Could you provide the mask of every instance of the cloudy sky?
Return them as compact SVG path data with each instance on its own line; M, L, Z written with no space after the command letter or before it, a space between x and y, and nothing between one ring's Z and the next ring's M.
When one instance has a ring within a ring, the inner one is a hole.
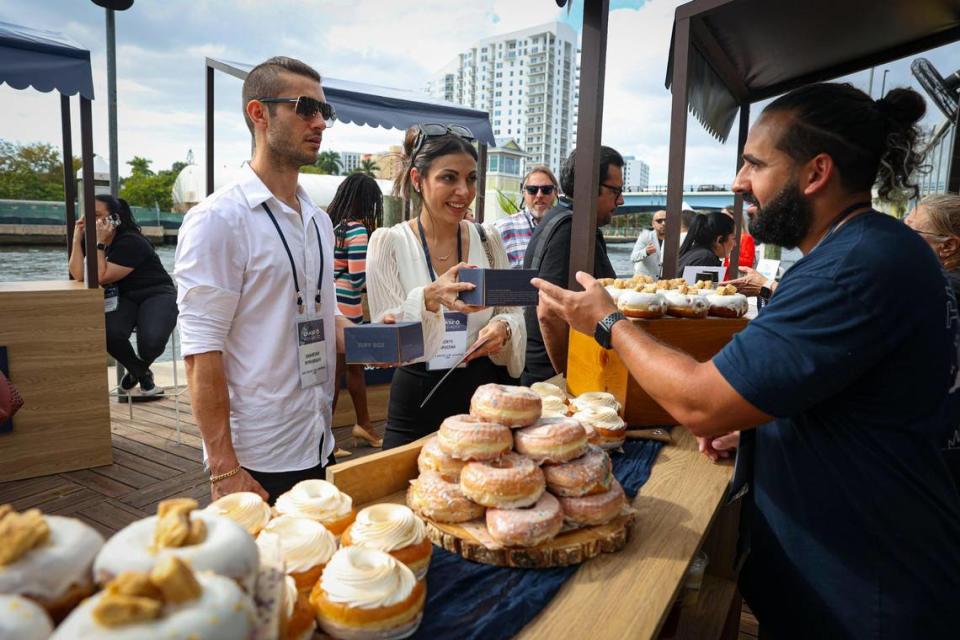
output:
M254 63L278 53L302 58L327 76L418 90L437 69L478 39L561 19L579 31L581 16L556 7L554 0L481 0L461 2L446 0L269 0L138 0L130 10L117 14L119 151L122 176L130 170L124 163L136 154L153 159L155 169L168 167L192 149L198 163L203 159L204 56ZM678 0L614 0L611 5L604 114L604 143L649 162L652 184L666 183L670 95L663 85L673 16ZM106 71L103 10L87 0L4 0L0 6L0 21L61 32L91 50L95 85L94 120L95 151L107 156ZM0 85L0 139L24 143L44 141L60 146L58 102L51 94L13 90ZM238 163L249 156L249 138L240 112L240 81L217 73L216 153L219 162ZM691 118L685 183L729 183L732 178L736 143L718 144ZM340 124L325 134L324 149L376 152L400 141L400 131ZM889 69L885 86L916 86L905 60L877 69L874 96L878 95L883 69ZM960 59L960 44L925 53L944 74L952 72ZM943 118L931 105L926 123L933 125ZM848 79L866 89L866 71ZM79 152L79 133L77 124L74 148Z

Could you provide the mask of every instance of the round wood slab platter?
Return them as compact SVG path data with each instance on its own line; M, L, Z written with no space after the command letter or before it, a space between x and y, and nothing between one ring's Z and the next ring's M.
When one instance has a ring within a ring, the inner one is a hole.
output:
M602 553L610 553L618 551L624 547L628 539L630 527L636 516L634 512L622 514L607 524L562 532L552 540L535 547L508 547L492 549L486 546L462 524L451 524L439 523L426 518L427 532L433 543L468 560L492 565L523 568L545 568L566 566L581 563ZM482 519L474 521L478 527L484 527Z

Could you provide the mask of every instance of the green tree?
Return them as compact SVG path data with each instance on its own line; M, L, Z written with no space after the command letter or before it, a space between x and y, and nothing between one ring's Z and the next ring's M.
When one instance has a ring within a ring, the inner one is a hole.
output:
M350 173L361 173L371 177L376 177L375 172L379 170L380 168L373 159L364 159L357 168Z
M135 157L126 163L131 166L131 175L141 175L150 176L155 174L150 168L151 160L138 156L133 156Z
M511 196L498 189L496 191L498 204L501 210L508 214L514 214L520 211L522 207L522 200L518 198L516 201L511 198Z
M64 199L62 155L57 147L44 143L37 143L22 145L0 140L0 199L15 199L55 201ZM79 164L79 159L75 158L73 162L75 171Z
M177 176L186 165L182 162L175 162L169 170L164 170L154 173L150 168L151 160L136 156L126 163L131 166L131 175L122 181L120 196L133 206L152 207L158 207L162 210L169 211L173 209L172 188Z
M342 165L339 154L334 151L324 151L319 154L317 159L313 166L317 169L316 173L331 175L340 175ZM308 172L313 173L313 171Z

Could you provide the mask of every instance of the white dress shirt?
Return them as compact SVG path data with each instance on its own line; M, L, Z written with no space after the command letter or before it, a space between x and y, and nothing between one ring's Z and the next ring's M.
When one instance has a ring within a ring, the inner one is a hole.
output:
M377 229L371 236L367 251L367 290L372 319L377 323L387 314L394 315L397 321L418 321L422 323L425 356L412 362L429 361L439 350L445 334L445 325L440 312L427 311L424 304L423 290L431 281L421 240L406 222L387 228ZM499 353L489 356L496 365L506 366L511 377L519 377L525 367L526 329L521 307L497 307L467 314L468 347L475 342L480 330L494 318L508 322L511 332L511 339ZM509 269L510 265L500 235L493 225L484 225L490 252L494 259L494 265L490 264L475 224L469 223L469 253L462 258L465 263L483 268Z
M659 278L662 264L662 242L658 237L656 231L652 229L644 229L640 233L631 254L631 260L633 263L635 275L646 275L655 279ZM648 255L645 248L651 243L656 247L654 253Z
M314 205L301 186L297 191L303 217L275 197L247 164L239 180L216 191L188 212L179 231L175 265L183 356L216 351L222 352L230 403L231 440L241 465L259 472L301 471L319 464L321 437L324 461L334 447L331 410L336 360L335 317L338 313L333 274L333 229L328 215ZM279 235L262 205L266 202L282 230L295 262L306 313L315 313L323 320L328 375L325 383L301 390L298 361L296 294L289 257ZM318 226L323 252L321 304L314 310L320 266L320 254L313 220Z

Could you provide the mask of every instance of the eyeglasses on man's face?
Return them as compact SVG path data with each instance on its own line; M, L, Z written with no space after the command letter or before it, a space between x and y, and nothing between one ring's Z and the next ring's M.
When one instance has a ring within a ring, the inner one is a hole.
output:
M624 192L624 188L611 185L602 182L600 186L605 187L613 192L618 200Z
M553 194L555 190L555 186L551 184L552 185L529 185L524 187L525 192L532 196L537 195L538 191L543 194L548 196Z
M327 127L332 127L336 119L336 111L332 105L308 96L300 96L295 98L291 97L263 97L256 99L260 102L268 104L293 104L295 113L304 120L310 122L314 120L319 113L321 115Z

